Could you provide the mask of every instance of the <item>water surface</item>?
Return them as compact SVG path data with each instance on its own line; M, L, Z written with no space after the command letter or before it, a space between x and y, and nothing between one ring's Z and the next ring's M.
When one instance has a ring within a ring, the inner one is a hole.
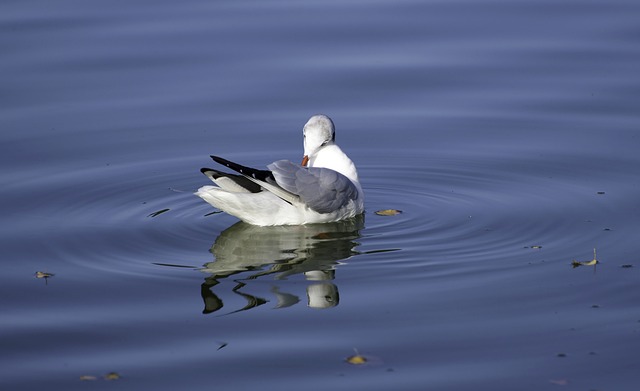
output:
M629 1L497 2L488 1L208 2L65 2L5 2L0 13L1 76L0 241L2 248L0 383L3 389L156 389L232 388L418 390L518 389L635 390L638 383L638 335L640 328L637 229L640 218L638 103L640 99L637 3ZM256 228L216 211L191 193L207 182L199 167L215 165L208 157L212 153L258 168L280 158L301 159L301 130L308 117L322 111L336 121L338 142L357 164L367 199L363 218L322 226ZM344 362L355 350L369 361L361 367ZM391 208L403 211L398 216L377 216L374 211ZM572 262L594 260L594 247L599 264L572 267ZM36 279L35 272L54 274ZM113 371L118 380L103 379Z

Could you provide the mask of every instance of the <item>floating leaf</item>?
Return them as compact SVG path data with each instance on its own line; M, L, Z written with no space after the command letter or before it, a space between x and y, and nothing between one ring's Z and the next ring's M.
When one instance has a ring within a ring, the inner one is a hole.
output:
M354 365L361 365L366 363L368 361L367 360L364 356L358 355L354 355L352 356L351 356L346 359L347 363Z
M152 213L147 216L148 217L155 217L170 210L169 208L166 208Z
M44 272L40 271L36 271L38 272L35 272L35 277L38 278L42 278L47 279L52 277L55 275L52 273Z
M104 379L107 380L117 380L121 378L121 377L118 373L114 372L111 372L104 375Z
M346 358L346 362L352 365L362 365L367 363L368 359L365 357L359 354L359 352L354 347L355 354Z
M571 263L573 268L575 268L581 266L594 266L599 263L601 263L597 260L596 253L596 248L594 248L593 251L593 259L590 261L581 262L573 259Z
M394 216L402 213L402 211L395 209L385 209L383 210L379 210L375 212L376 215L383 216Z
M96 376L88 375L82 375L84 376L80 376L80 380L83 381L93 381L97 380L97 378Z

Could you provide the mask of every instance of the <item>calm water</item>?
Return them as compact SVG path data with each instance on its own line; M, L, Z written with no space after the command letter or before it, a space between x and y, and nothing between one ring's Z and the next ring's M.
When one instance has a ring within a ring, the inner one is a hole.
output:
M315 390L638 390L640 374L640 207L640 76L640 6L637 1L321 1L185 1L64 1L4 1L0 7L0 180L0 245L2 249L0 287L0 388L9 390L148 390L241 389ZM337 125L337 141L358 165L367 198L365 218L336 224L256 229L217 212L191 193L208 182L198 168L215 165L207 156L214 153L258 168L280 158L301 159L303 123L317 111L330 115ZM368 360L364 366L346 363L355 349ZM404 212L396 216L377 216L374 211L392 208ZM594 247L600 264L574 267L571 262L594 260ZM54 274L48 278L35 278L36 271Z

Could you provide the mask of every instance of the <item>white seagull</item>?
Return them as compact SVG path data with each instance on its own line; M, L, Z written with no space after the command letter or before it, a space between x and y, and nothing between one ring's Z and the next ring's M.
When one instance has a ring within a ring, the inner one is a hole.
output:
M202 168L201 172L211 179L217 186L203 186L195 194L213 206L250 224L262 226L287 225L333 222L353 217L364 212L364 195L354 163L335 143L335 129L332 121L327 115L315 115L308 120L303 129L304 141L304 155L301 166L286 160L280 160L268 165L268 170L259 170L243 166L216 156L211 156L213 160L239 173L231 174L208 168Z

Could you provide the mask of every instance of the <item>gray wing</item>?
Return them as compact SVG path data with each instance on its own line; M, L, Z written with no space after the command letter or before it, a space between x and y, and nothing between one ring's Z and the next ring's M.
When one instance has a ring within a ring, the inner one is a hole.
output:
M286 160L281 160L268 165L278 185L287 191L300 197L301 200L313 210L319 213L330 213L340 208L358 197L358 191L355 185L345 176L331 169L312 167L308 168L300 166Z

